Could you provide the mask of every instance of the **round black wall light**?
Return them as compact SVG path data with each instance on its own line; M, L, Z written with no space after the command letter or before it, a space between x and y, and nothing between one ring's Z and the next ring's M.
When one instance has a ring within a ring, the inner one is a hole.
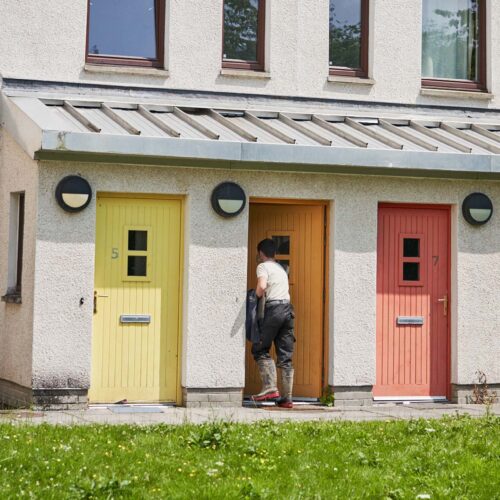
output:
M90 204L92 197L92 190L90 184L84 179L78 176L67 176L59 182L56 188L56 200L61 208L68 212L78 212L86 208Z
M215 212L220 215L227 218L237 216L244 210L246 203L246 196L244 190L237 184L233 182L225 182L218 185L212 192L211 201L212 206Z
M475 226L486 224L491 219L493 212L493 206L489 197L481 193L472 193L465 198L462 207L462 212L466 221L472 225L477 225Z

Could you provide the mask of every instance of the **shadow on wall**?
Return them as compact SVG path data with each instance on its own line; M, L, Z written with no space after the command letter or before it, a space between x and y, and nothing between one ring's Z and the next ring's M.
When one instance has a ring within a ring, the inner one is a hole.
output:
M106 68L103 68L103 73L87 71L83 69L80 71L79 78L81 82L95 83L103 85L125 85L129 84L131 87L152 86L158 87L162 89L166 87L168 76L164 75L158 76L151 75L129 74L129 75L124 71L115 74L110 71L108 72L104 72Z
M246 313L246 303L244 300L241 306L237 316L236 316L235 320L231 329L230 335L232 338L236 336L241 334L242 328L244 329L245 327Z
M243 82L246 89L251 88L256 90L265 89L268 85L270 79L262 78L256 78L240 76L219 75L215 81L215 85L223 87L233 87L239 90L237 91L241 93L242 83ZM244 92L248 94L248 91Z
M240 179L236 179L227 171L222 170L208 171L204 170L198 171L193 175L193 170L155 167L87 164L75 163L70 165L59 163L41 163L41 177L39 203L39 223L38 240L52 243L79 244L85 243L94 244L95 240L96 206L96 196L101 192L131 193L132 198L134 194L147 193L186 196L185 224L186 238L190 245L208 248L222 248L233 249L246 248L248 240L248 200L245 210L237 217L229 219L218 216L212 208L210 199L213 188L223 181L237 181L248 192L247 188ZM82 175L92 186L92 200L89 206L80 213L67 213L59 207L55 199L55 191L58 183L65 175Z
M416 105L444 105L452 107L456 106L458 108L464 109L464 98L452 98L446 97L443 104L443 98L422 95L418 95L416 99ZM490 101L486 99L475 99L470 101L469 105L467 107L471 108L482 109L486 109L490 108Z
M343 96L351 98L361 96L365 97L369 97L372 93L373 85L354 84L350 84L339 82L329 82L327 80L323 86L323 91L342 95Z

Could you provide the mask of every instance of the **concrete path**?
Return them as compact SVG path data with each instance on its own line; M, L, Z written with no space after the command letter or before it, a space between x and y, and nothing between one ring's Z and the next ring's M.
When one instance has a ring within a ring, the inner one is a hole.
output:
M400 404L374 404L373 406L346 408L330 408L309 404L298 405L292 410L284 410L269 406L257 407L246 405L240 408L199 408L189 409L170 406L136 405L113 405L91 406L88 410L72 411L35 411L19 410L0 412L0 423L35 424L43 423L69 425L90 424L136 424L140 425L193 423L198 424L214 421L244 422L249 423L263 420L286 421L349 421L400 420L423 418L427 419L467 414L477 418L486 414L486 407L478 405L431 404L426 403ZM492 414L500 416L500 403L489 408Z

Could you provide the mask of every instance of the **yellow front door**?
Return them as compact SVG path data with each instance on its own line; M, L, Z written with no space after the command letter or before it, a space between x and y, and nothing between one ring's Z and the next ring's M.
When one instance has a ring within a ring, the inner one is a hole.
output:
M173 199L128 198L118 197L98 197L97 204L94 315L92 347L92 373L89 397L91 402L113 402L125 399L131 402L179 401L179 380L178 359L180 323L180 311L182 215L182 201Z

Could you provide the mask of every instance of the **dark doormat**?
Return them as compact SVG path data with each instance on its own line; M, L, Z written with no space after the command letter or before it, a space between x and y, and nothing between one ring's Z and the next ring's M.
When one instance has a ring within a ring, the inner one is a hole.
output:
M282 408L277 406L273 406L263 407L261 408L270 411L283 411L287 412L294 411L299 411L303 412L312 411L333 411L333 408L319 405L294 405L294 407L290 409L286 408Z
M298 411L304 412L311 411L334 411L334 407L329 407L314 403L304 403L302 402L294 403L294 407L290 409L286 408L282 408L277 406L273 403L255 403L251 401L244 401L244 407L249 408L253 408L260 409L268 411L285 411L283 412Z
M143 413L163 413L163 409L159 407L149 406L122 405L113 405L107 407L111 412L119 414Z

